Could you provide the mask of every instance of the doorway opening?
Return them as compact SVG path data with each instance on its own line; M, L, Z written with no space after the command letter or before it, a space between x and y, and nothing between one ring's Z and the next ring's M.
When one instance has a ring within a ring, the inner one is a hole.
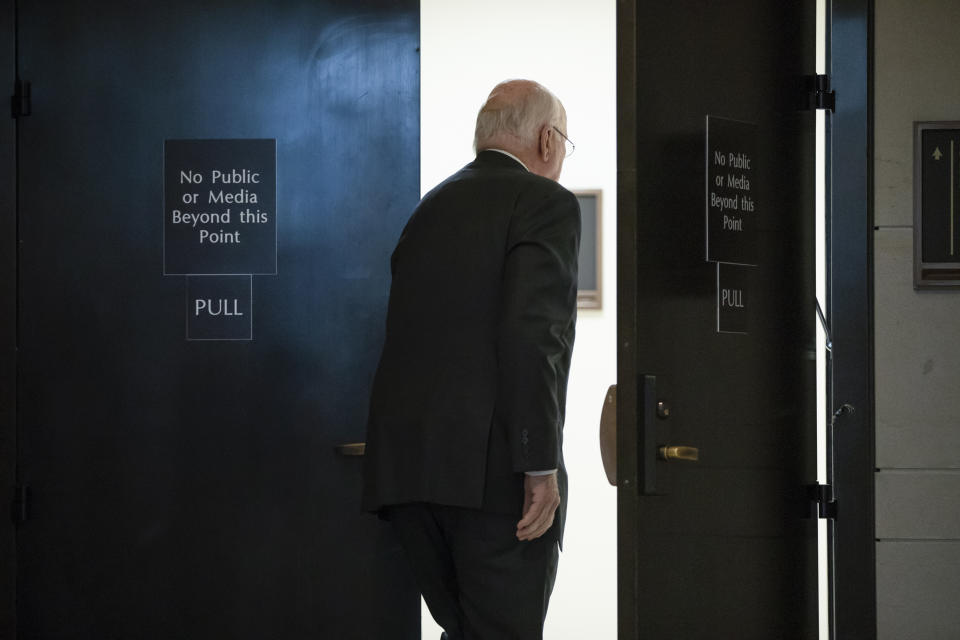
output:
M599 411L607 386L616 382L616 62L616 2L550 4L548 11L540 0L493 0L481 7L441 0L421 0L421 192L425 192L473 158L471 144L476 111L493 84L510 77L530 77L554 91L567 107L571 137L577 142L577 152L565 166L561 183L573 190L598 189L602 191L601 240L605 240L602 251L602 308L581 312L569 390L565 451L571 482L567 551L563 555L544 635L554 640L585 637L616 638L616 492L605 481L596 435ZM825 113L816 113L816 295L822 307L826 299L825 204ZM817 481L826 485L827 339L822 326L817 321ZM818 522L819 636L829 638L827 523ZM816 74L826 73L827 0L817 0ZM439 637L440 631L424 606L422 612L423 638ZM537 21L539 36L527 27ZM496 17L512 15L509 25ZM496 48L489 45L495 32ZM469 33L460 27L470 24Z
M598 271L599 307L579 309L576 341L569 383L564 448L565 461L570 479L570 499L563 551L544 634L551 640L617 637L616 489L607 482L599 451L598 426L600 410L607 388L616 381L616 2L548 2L544 0L491 0L479 3L421 0L421 192L425 192L473 159L472 142L477 111L494 85L507 78L529 78L541 83L557 95L567 109L569 133L577 151L565 161L560 183L574 192L599 192L594 229L602 258ZM422 638L435 639L441 634L425 606L422 610Z

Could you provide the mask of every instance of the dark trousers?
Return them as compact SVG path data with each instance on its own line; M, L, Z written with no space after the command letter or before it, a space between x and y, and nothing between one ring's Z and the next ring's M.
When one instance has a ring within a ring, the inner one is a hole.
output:
M434 618L445 630L450 640L541 640L544 621L557 570L559 552L557 540L550 534L532 541L522 542L516 539L517 517L463 508L418 503L388 507L384 515L391 522L408 557L419 587Z

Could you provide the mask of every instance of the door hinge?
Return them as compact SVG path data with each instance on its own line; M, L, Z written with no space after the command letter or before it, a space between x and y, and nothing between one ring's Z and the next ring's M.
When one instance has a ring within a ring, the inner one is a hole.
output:
M806 110L826 110L831 112L835 111L836 99L835 91L830 89L830 79L828 75L818 74L817 75L807 76L805 89L806 99Z
M26 522L30 519L31 504L30 506L31 492L30 487L26 485L16 485L12 508L12 519L15 524L21 524Z
M14 93L11 99L11 110L12 118L19 118L31 115L31 86L29 82L18 80L15 82Z
M837 511L837 503L834 496L832 485L826 484L815 483L807 486L809 500L816 508L817 518L831 520L836 519Z

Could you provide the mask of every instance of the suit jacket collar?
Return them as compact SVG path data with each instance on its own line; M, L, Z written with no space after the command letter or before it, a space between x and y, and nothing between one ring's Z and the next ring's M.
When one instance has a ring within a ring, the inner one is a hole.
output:
M487 167L495 167L509 169L511 168L526 172L530 172L521 162L503 153L493 150L483 150L478 153L474 164Z

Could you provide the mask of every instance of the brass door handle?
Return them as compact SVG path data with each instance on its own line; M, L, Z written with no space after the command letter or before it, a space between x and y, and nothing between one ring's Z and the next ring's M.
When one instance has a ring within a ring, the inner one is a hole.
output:
M662 460L669 461L686 461L695 462L699 461L699 451L697 447L681 446L661 446L659 449L659 456Z
M338 454L345 456L364 456L365 454L366 442L360 442L358 443L349 443L338 445L335 448Z

